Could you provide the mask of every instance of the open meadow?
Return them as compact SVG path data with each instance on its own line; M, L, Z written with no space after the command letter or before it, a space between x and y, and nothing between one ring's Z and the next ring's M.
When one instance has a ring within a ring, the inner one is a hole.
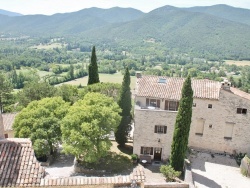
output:
M119 83L121 84L123 80L123 76L119 71L118 73L112 74L99 74L99 76L100 82L104 82ZM61 84L66 84L77 85L77 86L81 84L83 86L87 86L88 78L88 76L81 78L66 82L65 82ZM130 88L133 89L135 88L135 76L131 76L131 81Z
M243 61L229 60L225 60L225 63L229 65L233 65L234 64L238 66L244 66L249 65L250 67L250 61L245 61L247 60Z

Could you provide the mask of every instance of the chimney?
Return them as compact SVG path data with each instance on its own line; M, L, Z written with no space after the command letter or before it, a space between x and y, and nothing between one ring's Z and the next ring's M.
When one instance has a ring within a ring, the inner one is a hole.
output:
M3 120L2 113L0 110L0 139L6 138L4 136L4 129Z
M136 78L142 78L142 76L141 72L136 72Z
M232 82L230 82L226 79L223 80L225 81L221 82L221 88L225 90L230 91L231 83Z

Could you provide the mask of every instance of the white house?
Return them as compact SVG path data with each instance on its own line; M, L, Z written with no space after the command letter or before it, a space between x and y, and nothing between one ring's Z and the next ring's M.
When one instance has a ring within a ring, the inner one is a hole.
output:
M250 117L249 113L250 105L250 95L236 88L232 88L229 82L226 81L222 83L215 81L205 79L201 80L192 79L192 86L194 93L192 122L191 125L189 139L189 147L199 149L223 153L241 152L250 154ZM148 156L155 160L167 160L170 155L175 121L181 96L182 87L185 79L181 78L176 78L152 76L142 76L138 73L135 94L135 101L134 120L135 124L133 153L143 157Z

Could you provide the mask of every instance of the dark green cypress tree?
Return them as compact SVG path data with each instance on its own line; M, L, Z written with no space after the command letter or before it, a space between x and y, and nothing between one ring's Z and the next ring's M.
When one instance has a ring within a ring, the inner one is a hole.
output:
M116 140L119 145L124 146L127 141L127 138L129 126L131 122L131 106L132 108L131 101L130 82L130 74L128 68L126 68L123 80L122 86L119 97L118 102L118 104L122 110L121 114L122 118L120 125L119 125L116 134L115 132L115 136Z
M179 106L175 124L175 128L171 148L170 165L177 171L183 171L184 162L185 156L188 146L188 142L190 127L192 115L193 94L193 91L191 85L191 78L189 74L183 85L182 91L182 95Z
M95 48L95 46L93 46L92 51L91 58L91 62L89 66L89 72L88 85L89 85L101 82L99 80L98 68L97 61L97 60Z

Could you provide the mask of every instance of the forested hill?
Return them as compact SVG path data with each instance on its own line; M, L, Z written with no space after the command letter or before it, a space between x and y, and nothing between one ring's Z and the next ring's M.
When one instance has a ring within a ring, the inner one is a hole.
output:
M102 28L84 32L83 36L88 36L89 39L107 40L112 41L113 38L117 43L122 42L123 44L129 41L129 43L137 45L143 41L149 41L153 38L155 42L161 43L165 47L173 49L177 49L183 52L192 53L206 57L211 54L224 58L224 57L236 59L239 57L243 58L250 57L250 40L248 40L250 36L250 26L207 14L187 11L177 8L169 6L165 6L154 10L136 20L122 24L111 25Z
M185 53L191 53L200 57L211 57L231 59L250 59L250 25L246 25L250 22L250 10L231 7L224 5L217 5L209 7L197 7L185 9L169 6L165 6L146 13L130 8L120 8L102 9L96 8L84 9L80 11L71 13L57 14L51 16L35 15L12 17L8 17L0 18L0 33L24 34L34 36L61 36L74 35L75 37L85 39L92 43L105 42L128 46L135 45L143 45L147 43L156 43L164 48L173 49ZM240 10L244 10L244 15L240 14Z
M1 15L12 16L22 16L22 14L18 13L5 10L0 9L0 13Z
M201 7L195 7L184 9L185 10L196 12L204 13L209 14L222 18L237 22L246 24L250 25L250 10L241 8L237 8L226 5L213 5L215 6Z
M4 19L0 19L0 32L8 32L16 34L41 35L50 35L73 34L82 32L90 29L95 28L113 23L120 23L130 21L136 19L144 14L144 13L138 10L130 8L125 8L113 7L115 8L106 9L94 8L84 9L76 12L59 14L55 14L51 16L39 15L31 15L15 17L9 17Z

